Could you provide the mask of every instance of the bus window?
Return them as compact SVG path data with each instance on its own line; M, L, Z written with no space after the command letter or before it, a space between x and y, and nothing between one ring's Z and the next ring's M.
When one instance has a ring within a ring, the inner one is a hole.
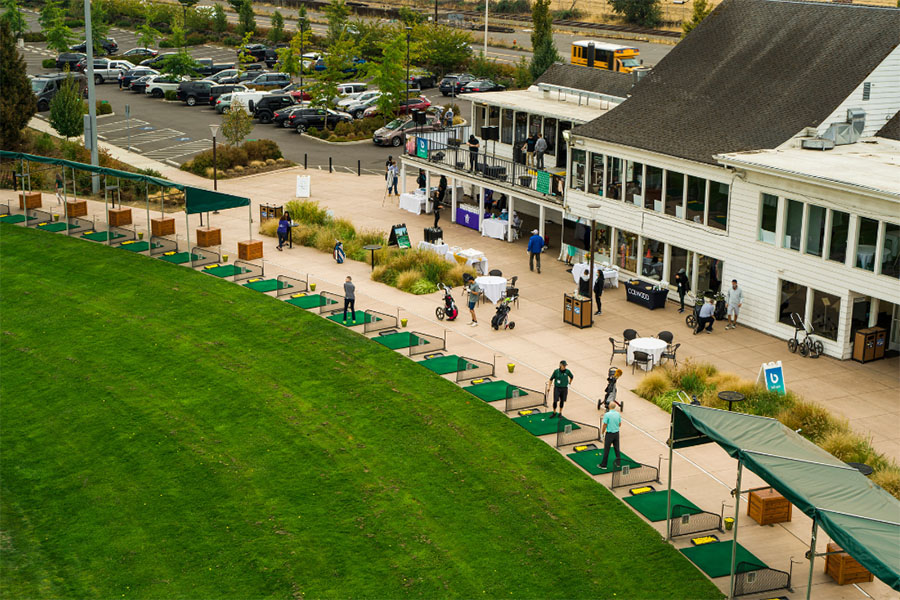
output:
M598 62L603 64L602 68L608 69L610 70L614 69L613 56L613 52L608 50L601 50L599 49L596 51L595 66Z

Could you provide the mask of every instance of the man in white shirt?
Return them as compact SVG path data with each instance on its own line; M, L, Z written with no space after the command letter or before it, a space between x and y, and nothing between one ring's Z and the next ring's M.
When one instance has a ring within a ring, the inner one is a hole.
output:
M698 318L697 328L694 333L695 336L705 329L708 334L712 334L712 326L715 319L714 318L715 307L713 298L710 297L705 299L703 306L700 308Z
M735 329L739 313L743 298L742 290L738 285L737 280L733 279L731 288L726 293L726 297L727 315L728 323L725 328L726 330L731 329Z

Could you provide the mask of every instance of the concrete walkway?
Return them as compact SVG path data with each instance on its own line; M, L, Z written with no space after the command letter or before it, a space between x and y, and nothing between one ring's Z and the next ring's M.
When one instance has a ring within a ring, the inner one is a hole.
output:
M433 310L440 304L440 295L414 296L372 281L368 264L348 261L338 267L328 254L297 246L278 253L274 238L264 238L266 276L305 274L322 289L339 293L345 275L352 275L357 287L357 309L372 309L409 318L409 329L446 337L449 352L497 363L497 377L518 385L542 391L549 375L561 359L566 359L575 376L565 416L580 422L597 425L596 399L602 394L610 356L609 336L621 339L623 329L631 327L648 336L668 329L682 345L678 357L709 361L721 369L754 380L761 362L783 360L788 387L847 416L856 430L871 434L876 448L896 458L900 455L900 416L898 358L864 365L827 358L807 359L788 353L785 342L744 328L727 332L719 325L713 335L692 336L673 305L652 312L625 300L623 288L607 290L603 296L603 313L592 328L581 330L562 323L562 295L575 289L574 280L552 250L545 256L543 274L529 273L524 241L512 244L482 237L475 231L441 220L447 244L478 249L486 253L492 269L500 269L507 278L518 274L522 299L511 315L517 324L514 331L493 331L488 325L494 309L488 304L477 307L481 327L471 328L465 315L453 323L436 321ZM259 203L282 204L293 199L297 175L311 175L312 198L358 226L387 232L392 224L406 222L415 246L422 237L422 229L431 226L433 217L400 211L390 198L383 208L383 180L376 176L357 176L295 169L219 182L219 191L252 197L256 217ZM673 468L674 487L705 510L718 514L726 503L726 515L734 513L732 496L737 463L715 445L705 445L676 452ZM792 522L765 527L746 517L746 496L741 500L740 543L773 568L788 571L790 557L803 564L795 564L792 599L805 597L808 571L803 556L809 545L810 520L794 509ZM630 392L643 374L626 369L621 356L612 363L625 371L619 385L619 397L625 400L623 450L638 462L661 467L661 479L665 483L669 414ZM824 572L824 559L817 559L813 580L815 598L896 598L896 594L881 582L839 587ZM248 238L247 210L242 208L211 216L212 224L223 229L223 252L236 257L237 242ZM188 232L183 214L175 214L179 244L196 241L193 231L199 224L198 215L191 216ZM762 486L762 480L745 471L742 489ZM180 171L165 176L194 185L196 179ZM138 230L146 230L145 211L133 211ZM103 223L103 203L93 202L89 210ZM52 194L44 194L45 207L55 208L56 201ZM828 537L820 532L817 549L823 553ZM675 539L678 548L690 546L688 537ZM712 580L725 592L728 577ZM506 373L505 364L516 363L515 374ZM609 487L609 475L593 477ZM613 491L618 496L628 495L627 487ZM2 199L13 199L13 193L4 190ZM665 522L652 525L664 534ZM730 540L731 532L717 536ZM545 438L553 445L556 436ZM458 289L455 298L463 304Z

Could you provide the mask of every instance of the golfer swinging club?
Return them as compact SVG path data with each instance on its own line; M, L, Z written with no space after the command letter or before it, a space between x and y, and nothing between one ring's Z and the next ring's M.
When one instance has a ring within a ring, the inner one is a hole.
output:
M574 378L573 373L567 369L567 361L561 360L559 364L559 368L555 369L551 375L548 384L548 388L551 382L554 384L553 407L553 411L549 418L562 417L564 403L567 401L568 386ZM559 405L559 411L557 414L557 402Z

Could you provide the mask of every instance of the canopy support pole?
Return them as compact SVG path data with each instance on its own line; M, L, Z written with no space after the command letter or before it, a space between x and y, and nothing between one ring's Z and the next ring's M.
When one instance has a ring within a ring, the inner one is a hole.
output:
M190 238L189 215L186 205L185 206L186 230L186 243L189 253L191 253ZM177 234L176 237L177 240ZM192 266L193 268L193 263Z
M73 187L73 196L75 201L77 201L77 181L75 169L76 168L72 167L73 177L72 175Z
M108 198L108 176L104 173L104 197L105 213L107 232L107 245L111 245L112 235L112 229L110 225L109 213Z
M668 442L669 448L668 470L667 491L666 531L666 540L671 542L671 535L672 481L673 461L674 439L674 408L670 420L670 434Z
M248 206L249 222L248 220L249 232L249 240L253 239L253 218L252 201ZM291 234L292 236L292 231Z
M811 596L811 592L813 575L818 525L816 518L814 516L812 525L809 555L809 565L808 584L807 588L806 599L810 600Z
M729 599L734 600L735 596L734 584L736 564L736 557L738 541L738 531L740 508L740 496L743 461L739 457L737 471L737 478L735 490L735 509L734 524L733 547L732 551L730 575L729 592Z
M146 224L148 235L148 242L152 238L151 219L150 214L149 191L149 183L145 181L145 194L146 206L147 220Z

